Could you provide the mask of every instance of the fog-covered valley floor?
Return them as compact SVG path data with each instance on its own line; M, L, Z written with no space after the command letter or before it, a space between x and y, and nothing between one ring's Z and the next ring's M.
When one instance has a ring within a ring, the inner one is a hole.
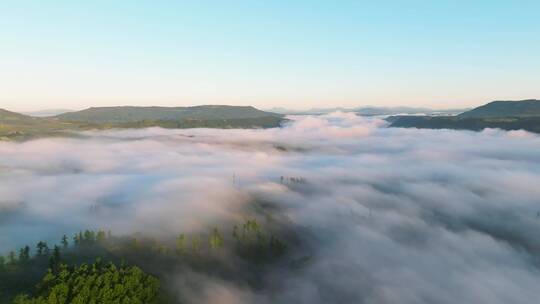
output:
M203 286L197 293L190 290L180 277L177 282L181 301L195 303L530 303L535 303L540 297L540 136L521 131L486 130L481 132L387 128L384 120L334 112L324 116L295 116L287 126L279 129L246 130L189 129L185 130L150 129L85 132L71 138L46 138L19 143L0 142L0 253L42 240L55 242L63 235L86 229L105 229L121 235L139 232L160 238L184 232L204 231L214 226L240 222L258 211L253 205L265 206L300 240L292 254L303 263L294 267L279 264L264 273L262 288L256 288L195 273L188 274L201 281Z

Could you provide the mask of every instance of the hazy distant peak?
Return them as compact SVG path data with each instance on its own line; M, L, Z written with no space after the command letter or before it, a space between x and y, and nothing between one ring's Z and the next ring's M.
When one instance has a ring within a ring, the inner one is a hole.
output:
M363 107L346 108L342 107L324 108L314 108L307 110L291 110L284 108L272 108L270 111L283 114L301 114L310 115L327 114L333 112L352 112L367 116L384 115L411 114L435 114L456 115L470 109L444 109L440 110L418 107L410 107L406 106L392 107L370 106L361 106Z
M54 116L65 113L70 112L74 111L73 110L65 109L44 109L46 110L28 111L22 112L22 114L23 114L36 117L47 117Z

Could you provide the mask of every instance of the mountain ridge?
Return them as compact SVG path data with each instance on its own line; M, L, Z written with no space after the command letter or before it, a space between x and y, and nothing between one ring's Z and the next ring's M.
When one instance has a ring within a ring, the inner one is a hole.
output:
M534 99L525 99L527 100L507 101L499 100L490 102L484 105L475 108L471 110L458 115L457 117L461 119L464 118L490 118L513 117L540 117L540 100Z
M292 110L284 108L270 108L269 111L282 114L297 115L319 115L328 114L334 112L340 112L355 113L364 116L381 116L388 115L411 114L447 115L455 115L470 110L469 108L464 108L434 109L419 107L399 106L391 107L369 106L363 106L359 107L346 108L344 107L324 108L314 108L306 110Z
M160 127L167 128L267 128L278 127L286 120L283 115L259 110L251 106L238 106L204 105L191 107L160 107L156 106L144 107L129 106L111 107L93 107L79 111L65 113L51 117L35 117L6 110L0 108L0 139L24 139L48 136L74 136L73 132L94 129L132 128Z
M540 100L532 99L512 101L493 101L458 115L452 116L420 116L410 115L406 116L400 115L388 117L387 120L391 127L420 128L423 129L451 129L480 131L486 128L497 128L505 130L524 130L537 133L540 133Z
M67 121L79 121L90 123L129 123L152 120L163 120L167 121L176 120L206 120L241 119L250 119L262 117L283 117L283 115L259 110L251 106L236 106L214 105L202 105L198 106L187 107L133 106L93 107L78 111L65 113L55 116L56 119Z

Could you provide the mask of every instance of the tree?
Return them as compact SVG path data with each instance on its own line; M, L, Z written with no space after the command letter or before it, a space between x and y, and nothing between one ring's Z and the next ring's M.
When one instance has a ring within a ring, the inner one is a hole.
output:
M43 241L39 241L37 244L37 255L39 256L48 255L49 251L49 249L47 243Z
M159 281L154 277L145 273L140 268L123 266L118 268L112 263L105 264L97 261L92 265L83 264L77 267L68 267L62 264L57 273L49 271L37 286L36 297L23 294L17 296L13 304L33 304L66 303L80 304L91 303L139 303L152 304L157 303L159 288Z
M283 254L286 250L286 244L273 235L271 235L270 242L270 249L271 253L275 256L279 256Z
M68 242L68 237L64 234L61 241L62 244L64 249L68 247L69 243Z
M8 254L8 264L15 265L17 261L17 257L15 251L10 251Z
M49 266L51 270L53 273L57 273L61 264L61 258L60 247L56 245L55 244L53 251L53 255L50 257L49 262Z
M213 231L210 236L209 243L211 248L214 249L220 248L222 247L224 242L222 237L217 228L214 228Z
M53 258L57 261L59 262L61 259L60 247L56 245L54 247L53 254Z
M157 245L157 252L162 255L165 255L169 252L169 248L167 246L163 245L159 245L158 247Z
M131 244L132 249L137 250L141 249L142 248L142 244L141 239L140 241L137 237L133 237L131 240L130 244Z
M79 246L81 241L80 237L79 239L79 235L77 232L73 237L73 241L75 246Z
M256 220L248 220L243 224L242 239L242 240L248 244L253 243L260 237L260 227Z
M50 249L46 243L46 245L44 249L44 255L48 256L50 252Z
M96 241L96 235L94 231L86 230L84 233L84 238L83 238L86 243L91 243Z
M232 235L234 239L238 240L239 238L238 230L238 226L236 225L234 225Z
M103 230L99 230L97 234L96 238L98 242L102 242L105 241L106 237L106 235L104 231Z
M201 246L201 241L199 236L193 236L192 239L192 249L193 253L198 254L200 252Z
M30 258L30 250L29 246L24 246L26 247L21 248L19 252L19 261L24 262L28 261Z
M178 254L183 254L185 251L185 236L184 234L180 234L176 239L176 250Z
M243 257L259 262L269 258L277 257L283 254L286 250L286 244L274 235L265 233L264 229L258 224L256 220L247 220L242 226L241 242L237 243L236 249L239 250L239 254ZM234 236L234 229L233 234Z
M6 263L4 256L0 255L0 270L4 268Z

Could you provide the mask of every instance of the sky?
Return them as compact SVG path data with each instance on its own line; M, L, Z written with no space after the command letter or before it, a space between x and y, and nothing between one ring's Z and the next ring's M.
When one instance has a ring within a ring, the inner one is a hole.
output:
M538 1L174 1L0 1L0 108L22 111L56 108L79 109L92 106L136 105L184 106L202 104L252 105L261 108L283 107L293 109L320 107L394 106L403 105L442 108L477 106L493 100L540 98L540 22Z

